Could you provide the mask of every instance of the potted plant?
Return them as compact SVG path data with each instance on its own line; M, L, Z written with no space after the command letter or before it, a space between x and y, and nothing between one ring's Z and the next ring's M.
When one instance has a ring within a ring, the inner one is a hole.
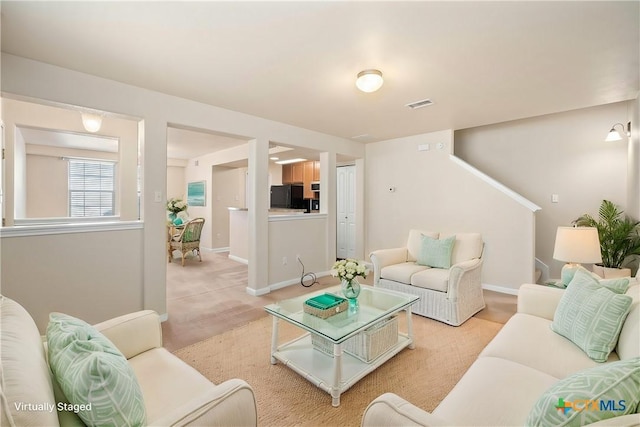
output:
M602 259L602 265L594 266L594 272L602 277L618 277L631 276L633 267L633 275L637 271L640 254L640 221L636 221L625 215L623 211L611 201L603 200L599 210L598 221L589 214L584 214L574 221L575 226L584 226L597 228L599 236Z
M188 206L187 202L186 202L179 198L172 198L167 201L167 207L166 205L168 219L172 224L177 217L179 213L187 210Z

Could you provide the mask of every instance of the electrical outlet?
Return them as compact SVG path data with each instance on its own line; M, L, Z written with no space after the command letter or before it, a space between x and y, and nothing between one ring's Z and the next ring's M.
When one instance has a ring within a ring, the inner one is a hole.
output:
M287 257L283 257L282 260L282 265L287 265L288 259L287 261Z

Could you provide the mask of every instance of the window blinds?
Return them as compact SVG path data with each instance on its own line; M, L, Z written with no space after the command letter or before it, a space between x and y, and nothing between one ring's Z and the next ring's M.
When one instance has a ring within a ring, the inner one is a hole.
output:
M115 193L114 183L115 181L115 163L106 161L69 159L69 217L93 217L114 215Z

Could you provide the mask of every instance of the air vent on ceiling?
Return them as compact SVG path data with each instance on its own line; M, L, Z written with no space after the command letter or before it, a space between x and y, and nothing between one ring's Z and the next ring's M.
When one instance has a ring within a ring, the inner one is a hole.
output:
M431 105L434 103L429 99L425 99L423 100L417 101L409 103L404 106L406 106L412 109L416 109Z

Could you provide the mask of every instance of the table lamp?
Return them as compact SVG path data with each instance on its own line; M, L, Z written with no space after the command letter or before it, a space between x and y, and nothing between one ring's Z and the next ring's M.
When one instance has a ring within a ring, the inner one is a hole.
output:
M580 264L585 263L598 263L602 262L598 232L595 227L574 227L562 226L557 228L553 258L557 260L566 262L562 269L561 276L561 280L564 285L568 285Z

